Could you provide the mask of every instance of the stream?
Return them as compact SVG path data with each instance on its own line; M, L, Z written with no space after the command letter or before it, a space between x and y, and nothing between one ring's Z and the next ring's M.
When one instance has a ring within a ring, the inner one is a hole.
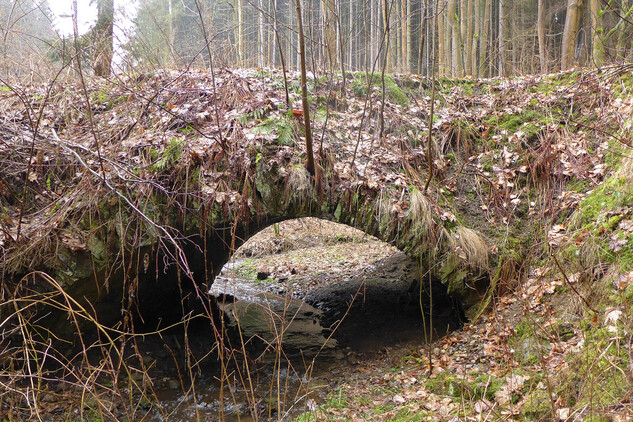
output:
M195 384L195 401L192 391L185 395L180 388L158 390L157 394L170 421L210 420L235 421L270 420L294 420L306 411L313 411L326 401L332 382L344 377L346 368L385 353L394 348L408 350L423 347L425 343L424 325L419 306L419 300L412 296L410 279L397 272L391 276L364 274L334 287L311 291L302 298L278 294L268 285L239 277L233 269L241 263L237 261L226 266L215 280L210 293L217 297L227 325L234 328L241 335L248 358L241 368L232 368L228 376L230 386L220 384L218 371L199 375ZM448 331L449 318L435 318L435 331L443 334ZM165 415L155 414L152 420L165 420ZM252 375L240 380L240 373ZM234 349L243 347L233 344Z

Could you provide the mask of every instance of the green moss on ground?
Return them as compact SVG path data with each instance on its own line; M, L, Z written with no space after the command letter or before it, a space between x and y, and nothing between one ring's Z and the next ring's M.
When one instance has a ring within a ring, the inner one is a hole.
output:
M386 91L386 95L388 99L403 107L409 106L410 102L409 99L402 88L397 85L394 79L391 75L385 75L384 80ZM357 72L351 84L352 90L357 97L363 97L367 95L368 75L362 72ZM371 79L370 86L382 89L382 74L375 73Z

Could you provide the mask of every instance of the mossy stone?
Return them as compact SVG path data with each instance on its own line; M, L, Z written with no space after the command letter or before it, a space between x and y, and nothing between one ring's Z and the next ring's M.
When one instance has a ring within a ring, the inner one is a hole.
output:
M96 260L101 261L106 257L106 253L107 251L105 243L99 239L93 234L88 237L87 242L87 246L93 256Z
M540 360L547 350L547 342L535 336L530 336L519 340L514 347L514 355L519 361L525 364L535 364Z
M541 420L551 414L551 401L546 391L541 389L537 389L528 394L524 402L523 413L528 419Z

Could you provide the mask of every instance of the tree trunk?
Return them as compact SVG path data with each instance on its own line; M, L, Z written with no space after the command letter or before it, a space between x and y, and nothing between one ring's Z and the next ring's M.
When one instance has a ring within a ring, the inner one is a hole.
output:
M264 19L263 0L258 0L258 47L258 51L257 66L261 68L265 67L265 50L266 42L264 32Z
M337 48L336 37L335 0L322 0L322 5L324 21L325 42L329 65L334 70L337 66Z
M174 64L176 60L175 43L174 15L173 4L173 0L168 0L168 41L169 57L165 58L165 63L169 63L170 65Z
M400 26L401 30L401 54L402 68L403 72L409 72L408 47L408 15L407 11L408 7L408 0L401 0L400 10L401 12L401 22Z
M630 19L631 13L633 12L633 8L629 6L629 0L622 0L620 14L621 17L618 23L618 38L616 48L616 57L618 61L624 60L626 53L626 48L630 41L629 37L630 33L629 31Z
M473 75L472 59L473 55L473 21L474 17L473 8L474 0L462 0L465 6L462 10L462 18L465 22L465 36L462 37L465 47L465 71L466 75L471 76Z
M491 0L484 0L484 7L482 27L480 45L480 55L478 77L490 76L488 70L490 69L488 55L491 53L490 42L491 14Z
M507 28L505 18L505 0L499 0L498 5L499 9L498 10L499 15L498 20L498 63L498 76L504 77L505 73L506 51L506 36Z
M439 10L443 10L446 6L446 0L445 0L443 5L435 12L438 23L438 74L441 78L447 75L447 71L450 61L448 52L450 51L450 39L447 35L447 27L445 13L438 14Z
M337 30L338 44L340 60L340 68L342 79L342 84L341 93L343 97L345 97L346 85L345 62L344 46L343 37L343 29L340 15L342 10L340 8L336 15Z
M113 54L113 34L114 12L114 0L98 0L97 5L98 12L96 25L93 30L94 36L94 46L95 50L94 63L94 71L96 76L107 78L110 74L111 70L111 65Z
M563 34L561 60L561 70L568 70L575 62L574 57L576 36L579 30L579 27L582 14L582 0L568 0L567 10L565 24Z
M412 66L413 48L413 5L411 0L407 0L406 21L406 49L407 53L406 60L406 71L408 72L412 70Z
M538 0L538 10L537 27L538 35L539 51L540 69L541 73L546 74L548 71L547 65L546 32L546 27L545 4L545 0ZM598 1L600 0L593 0Z
M277 7L276 0L273 0L273 5L274 29L276 42L278 49L279 58L282 68L284 82L284 86L286 106L290 108L289 90L288 87L286 65L283 50L279 35L278 17L277 12Z
M384 51L385 57L384 65L383 67L385 70L389 68L390 62L389 58L390 56L390 24L389 20L390 10L388 0L382 0L383 14L383 23L384 29L385 47Z
M467 12L468 8L468 0L460 0L458 7L459 7L458 17L460 32L460 49L462 53L463 68L463 72L462 76L467 75L467 68L470 62L466 60L467 56L468 46L468 24L469 16Z
M474 21L473 28L472 43L471 66L472 76L476 77L479 75L478 62L478 52L480 47L481 35L481 21L483 13L482 14L483 9L481 0L473 0L473 13Z
M361 32L356 29L354 25L353 19L354 13L354 5L352 0L349 1L348 26L348 38L347 36L348 59L347 63L350 68L353 68L355 63L353 52L358 51L359 39L361 36Z
M244 52L243 47L244 47L243 34L243 0L237 0L237 38L236 42L237 46L237 53L239 65L243 65L242 61L244 56Z
M301 74L302 102L305 129L307 158L305 166L307 170L311 175L315 175L315 166L313 154L312 139L312 135L310 123L310 119L308 99L307 80L305 42L302 21L302 16L300 0L295 0L297 21L299 44L300 70Z
M448 10L449 18L452 34L452 75L458 77L462 77L464 68L463 61L463 55L461 39L461 30L457 8L458 0L450 0Z
M376 12L376 3L372 1L369 5L369 59L367 62L367 69L370 69L376 57L376 29L377 25Z
M591 16L591 29L592 49L593 61L596 67L600 68L604 60L605 51L604 48L604 32L602 15L601 10L600 0L591 0L590 6Z
M424 50L426 40L427 14L428 4L428 0L423 0L421 5L422 9L421 14L420 41L419 46L417 68L417 73L421 75L423 66Z

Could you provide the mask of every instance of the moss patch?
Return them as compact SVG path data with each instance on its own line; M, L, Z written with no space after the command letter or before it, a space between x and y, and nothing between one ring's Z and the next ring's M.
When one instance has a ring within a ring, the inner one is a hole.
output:
M410 103L408 98L404 91L396 83L391 75L385 75L384 80L386 91L386 95L388 99L403 107L407 107ZM355 73L355 78L351 83L352 90L357 97L363 97L367 94L368 76L362 72ZM370 86L382 89L382 74L374 74L371 78Z

